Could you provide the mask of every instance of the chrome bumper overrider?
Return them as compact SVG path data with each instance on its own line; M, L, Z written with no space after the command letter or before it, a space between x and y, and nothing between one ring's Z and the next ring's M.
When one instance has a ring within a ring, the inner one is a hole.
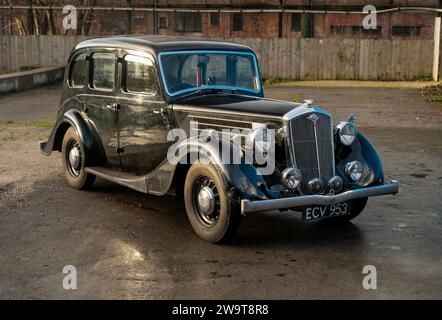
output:
M260 200L255 201L245 200L241 200L241 209L242 213L272 210L277 209L285 209L313 205L330 205L347 201L354 199L398 193L399 187L399 182L394 180L390 183L378 186L362 188L361 189L351 190L335 195L310 195L276 199Z

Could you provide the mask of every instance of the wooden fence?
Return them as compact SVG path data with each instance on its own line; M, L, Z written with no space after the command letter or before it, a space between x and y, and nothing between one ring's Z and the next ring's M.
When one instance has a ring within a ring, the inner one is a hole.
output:
M321 79L342 80L410 80L431 78L432 72L433 48L433 40L376 40L346 39L297 39L277 38L273 39L261 38L234 38L229 40L247 45L253 48L258 55L263 78L276 78L300 80L317 80ZM0 72L10 72L29 67L64 65L73 46L86 37L66 36L0 36Z

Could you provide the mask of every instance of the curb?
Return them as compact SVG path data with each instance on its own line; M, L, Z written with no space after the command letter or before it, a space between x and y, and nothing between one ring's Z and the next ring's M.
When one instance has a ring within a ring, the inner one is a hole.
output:
M17 91L22 91L39 86L53 83L57 82L62 81L64 74L65 67L57 66L59 67L50 67L38 68L33 70L0 75L0 94L2 94Z

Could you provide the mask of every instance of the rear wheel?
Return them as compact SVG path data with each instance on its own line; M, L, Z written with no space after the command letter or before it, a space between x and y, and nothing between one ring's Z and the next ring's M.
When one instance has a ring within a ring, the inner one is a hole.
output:
M65 176L68 182L72 187L77 189L82 190L90 188L93 184L95 180L96 176L89 173L85 172L84 167L86 155L85 154L83 145L74 128L70 127L66 132L63 140L62 149L62 159L63 167L65 172Z
M234 237L240 224L241 218L240 209L239 205L231 202L226 194L227 185L223 176L216 169L213 165L197 163L191 166L186 177L184 189L184 198L187 214L192 227L199 237L209 242L218 243L230 240Z

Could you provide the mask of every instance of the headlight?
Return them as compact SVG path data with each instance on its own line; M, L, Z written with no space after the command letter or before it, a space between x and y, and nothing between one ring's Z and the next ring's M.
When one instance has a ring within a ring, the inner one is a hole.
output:
M354 182L359 182L363 175L363 166L361 162L357 161L355 161L348 163L346 166L345 171L349 179Z
M247 146L252 149L255 148L257 152L263 153L261 154L268 153L271 149L272 145L270 144L274 143L274 138L271 130L267 128L263 127L261 128L257 128L255 129L247 136L246 143Z
M348 163L345 168L345 171L348 177L351 181L355 182L364 187L369 185L373 182L374 178L374 173L369 166L358 161L355 161Z
M340 142L346 146L351 146L349 145L353 144L356 139L356 129L352 123L348 122L341 122L340 124L336 126L337 132Z
M301 181L302 177L302 175L299 169L295 168L286 168L282 173L282 184L287 188L292 190L297 188L299 185Z
M364 187L369 185L373 182L374 178L374 173L368 165L364 165L362 176L359 182L360 185L364 186Z

